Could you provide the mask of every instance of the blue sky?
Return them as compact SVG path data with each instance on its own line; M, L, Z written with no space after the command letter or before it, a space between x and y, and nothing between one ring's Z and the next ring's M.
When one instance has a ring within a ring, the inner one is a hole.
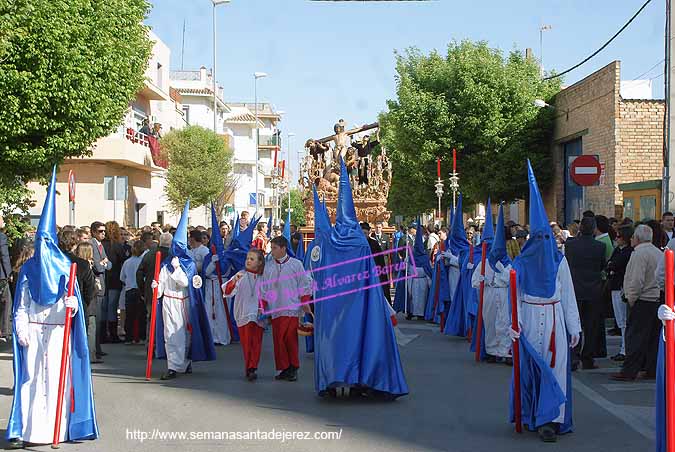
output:
M559 72L583 59L613 35L644 2L640 0L532 0L465 2L454 0L439 0L427 2L314 2L307 0L233 0L218 7L218 82L225 87L225 99L233 101L253 101L253 71L269 72L269 77L258 82L259 101L268 101L287 113L280 125L284 134L294 132L292 164L296 166L297 152L307 138L329 135L336 120L343 117L349 126L373 122L386 107L386 100L395 98L394 51L414 46L426 52L436 48L442 52L451 40L482 40L505 51L530 47L539 55L539 26L543 23L554 28L544 33L544 66ZM212 67L212 4L210 0L154 0L147 22L172 51L171 69L180 69L183 18L186 22L184 68ZM622 80L635 79L664 58L665 0L653 0L636 20L605 50L589 62L565 77L565 84L571 84L616 59L622 62ZM656 95L663 95L663 76L654 79ZM662 63L642 78L656 77L662 72Z

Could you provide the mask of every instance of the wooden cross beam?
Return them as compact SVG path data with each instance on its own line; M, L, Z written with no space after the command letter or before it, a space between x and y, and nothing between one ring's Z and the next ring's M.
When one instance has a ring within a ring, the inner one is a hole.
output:
M369 124L365 125L344 132L349 136L365 131L374 129L379 127L379 122ZM318 142L322 144L332 141L336 138L334 133L333 135L316 140Z

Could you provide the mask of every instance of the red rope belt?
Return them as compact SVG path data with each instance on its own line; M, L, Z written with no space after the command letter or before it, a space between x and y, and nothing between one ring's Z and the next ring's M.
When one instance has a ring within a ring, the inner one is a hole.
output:
M554 306L560 302L559 300L547 303L531 303L524 301L521 302L529 305L542 306L553 306L553 326L551 334L549 341L549 350L552 354L551 360L549 364L551 368L555 368L556 354L556 310Z
M183 305L183 310L186 320L187 318L187 323L186 328L187 326L188 333L192 334L192 326L189 320L189 313L184 303ZM187 297L175 297L167 295L163 295L163 298L166 298L178 300L182 302L186 300L189 300L189 296Z

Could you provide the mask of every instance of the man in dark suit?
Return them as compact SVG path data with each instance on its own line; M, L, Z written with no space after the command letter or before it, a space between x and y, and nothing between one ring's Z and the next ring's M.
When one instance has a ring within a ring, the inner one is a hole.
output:
M12 271L10 261L8 242L7 236L2 231L5 226L3 217L0 214L0 338L10 337L12 333L11 316L12 305L9 285L9 281Z
M565 245L565 256L568 261L574 286L582 326L583 338L575 349L573 355L573 369L577 369L580 358L583 369L591 369L596 368L593 357L598 350L600 343L599 338L602 331L602 307L601 298L603 286L602 273L606 266L605 245L595 240L593 234L596 227L596 222L594 217L587 216L582 219L579 237Z
M382 269L386 267L386 262L382 254L382 250L377 240L376 240L370 236L370 232L371 228L369 223L363 221L360 225L369 245L376 265ZM391 299L388 275L383 272L381 272L379 277L382 284L381 286L385 297L391 305Z
M375 232L371 235L378 243L382 251L387 251L391 249L391 241L389 236L383 232L383 222L379 221L375 223ZM391 253L385 253L383 257L386 265L389 265L391 262ZM392 275L388 274L389 280L391 280L391 276ZM384 293L387 293L386 289Z
M103 303L103 298L105 291L106 271L112 270L112 262L109 261L102 243L106 234L105 225L99 221L95 221L90 226L92 238L90 242L93 249L93 269L94 275L99 282L101 289L101 293L95 297L95 304L94 308L97 316L96 327L96 362L100 362L101 357L107 355L102 351L101 344L101 336L104 332L106 327L105 321L101 321L103 317L99 311Z

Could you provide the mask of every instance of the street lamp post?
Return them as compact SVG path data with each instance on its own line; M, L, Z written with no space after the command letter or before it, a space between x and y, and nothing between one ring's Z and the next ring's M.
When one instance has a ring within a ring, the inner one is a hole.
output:
M543 25L539 27L540 35L540 71L542 78L544 75L543 52L543 32L546 31L553 29L551 25Z
M211 0L213 7L213 60L212 83L213 94L214 98L213 111L213 127L214 133L217 133L217 95L216 76L217 54L217 38L216 33L217 29L216 10L216 6L220 4L230 3L230 0Z
M257 82L259 78L267 77L267 74L263 72L254 72L254 92L255 126L255 168L254 172L255 178L255 190L256 188L255 198L256 204L255 211L256 217L259 210L259 189L258 182L259 176L258 172L259 160L259 136L258 113L257 88Z
M289 170L290 171L291 165L291 138L295 136L295 133L289 132L287 135L287 158L288 162ZM289 172L288 179L289 177L288 184L288 208L292 213L291 206L291 182L290 177L291 177Z

